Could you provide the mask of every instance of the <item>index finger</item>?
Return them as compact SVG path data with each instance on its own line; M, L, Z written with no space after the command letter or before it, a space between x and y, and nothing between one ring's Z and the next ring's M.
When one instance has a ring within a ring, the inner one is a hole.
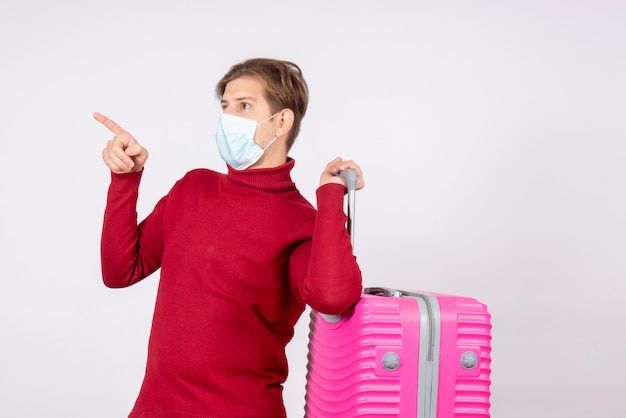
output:
M95 119L101 123L117 136L125 132L123 128L120 127L117 123L103 115L97 112L96 111L93 115L94 119Z

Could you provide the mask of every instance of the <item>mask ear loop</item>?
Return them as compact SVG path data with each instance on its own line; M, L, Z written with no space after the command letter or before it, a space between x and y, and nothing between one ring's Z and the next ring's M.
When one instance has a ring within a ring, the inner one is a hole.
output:
M280 111L257 123L257 126L273 118L279 114L280 114L281 111ZM278 137L279 136L275 136L263 149L262 147L263 152L274 142L275 142Z
M257 127L258 126L263 123L271 119L280 113L280 111L276 113L261 121L257 123Z
M263 151L264 153L266 149L269 148L270 145L274 142L275 142L278 137L279 136L275 136L263 149Z

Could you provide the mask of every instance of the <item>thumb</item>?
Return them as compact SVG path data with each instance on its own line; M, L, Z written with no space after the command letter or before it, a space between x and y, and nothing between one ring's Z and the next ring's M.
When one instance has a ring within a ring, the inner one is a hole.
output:
M144 164L148 157L148 151L136 141L132 141L127 147L124 151L126 155L130 157L137 163Z
M141 153L141 148L142 148L137 141L133 138L132 138L124 150L127 156L134 156Z

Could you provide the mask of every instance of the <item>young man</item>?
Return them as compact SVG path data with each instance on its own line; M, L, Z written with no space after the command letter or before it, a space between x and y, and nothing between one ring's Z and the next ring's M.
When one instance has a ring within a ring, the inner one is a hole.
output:
M352 167L359 175L358 188L364 187L361 172L356 163L336 158L323 169L317 194L317 211L302 197L289 175L295 161L286 155L297 135L308 103L308 90L299 68L293 63L268 59L252 59L233 66L215 88L223 109L216 136L219 153L227 164L227 175L204 169L191 170L161 199L147 218L137 225L136 205L139 185L148 152L128 132L100 113L93 116L115 134L103 152L103 159L112 172L103 225L101 249L103 280L108 287L128 287L161 268L160 279L149 344L145 378L130 417L224 418L285 417L281 388L288 374L285 347L293 335L293 329L306 304L323 313L334 314L342 313L358 300L361 290L361 273L351 250L343 207L345 187L337 172Z

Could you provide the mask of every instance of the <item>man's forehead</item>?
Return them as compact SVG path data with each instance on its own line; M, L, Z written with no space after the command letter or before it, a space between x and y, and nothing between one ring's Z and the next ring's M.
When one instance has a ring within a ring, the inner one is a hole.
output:
M223 96L223 99L228 100L254 99L259 100L263 99L265 95L265 90L261 81L255 78L249 77L240 77L230 81L226 84Z

